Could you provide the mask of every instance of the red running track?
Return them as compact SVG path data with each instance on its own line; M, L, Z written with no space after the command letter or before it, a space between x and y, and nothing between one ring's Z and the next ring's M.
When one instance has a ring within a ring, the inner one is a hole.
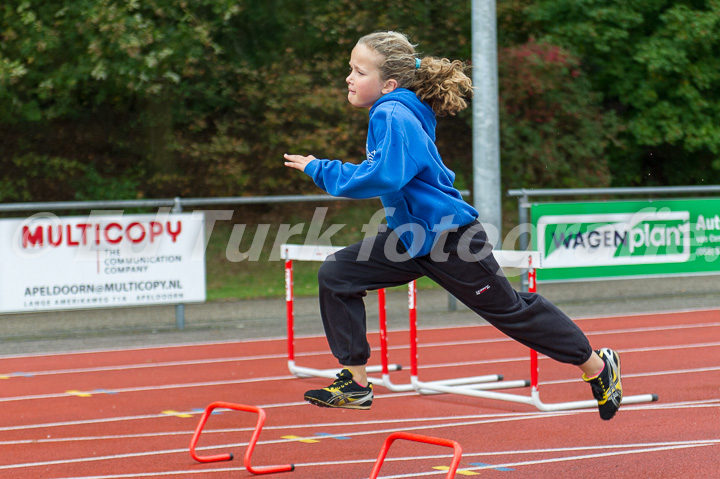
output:
M601 421L595 409L542 413L527 405L456 395L419 395L415 393L393 393L377 386L375 403L370 411L318 409L301 401L304 390L327 385L328 379L297 379L288 373L284 338L256 341L202 344L30 356L0 357L0 477L17 479L70 478L252 478L241 461L257 420L257 414L220 409L209 419L196 450L200 456L232 452L235 460L205 464L192 460L188 447L203 409L212 402L221 401L261 407L268 416L253 455L253 467L293 463L296 470L266 477L368 479L386 436L401 431L458 441L463 451L457 477L548 478L717 478L720 460L720 310L581 320L580 324L595 347L608 346L620 351L625 395L657 393L659 402L624 406L612 421ZM528 350L486 326L419 330L420 377L425 380L499 373L507 379L529 379ZM443 447L398 440L390 450L379 477L392 478L445 477L453 452ZM540 357L540 391L544 403L589 399L589 387L580 380L575 368ZM296 338L296 360L300 366L334 368L323 337ZM408 364L407 332L390 332L390 361ZM394 383L408 382L408 372L391 373ZM508 392L530 394L525 388Z

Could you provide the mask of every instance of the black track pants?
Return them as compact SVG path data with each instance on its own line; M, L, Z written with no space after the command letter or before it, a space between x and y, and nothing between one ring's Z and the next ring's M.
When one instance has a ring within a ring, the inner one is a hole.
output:
M422 276L429 277L503 333L523 344L560 362L580 365L590 358L592 350L587 338L574 322L547 299L538 294L516 292L502 273L491 253L485 232L480 223L474 222L446 235L438 241L434 250L426 256L410 258L394 232L386 231L343 249L328 257L318 272L320 309L325 331L331 351L342 366L365 365L370 357L370 348L366 336L366 317L364 299L367 291L406 284Z

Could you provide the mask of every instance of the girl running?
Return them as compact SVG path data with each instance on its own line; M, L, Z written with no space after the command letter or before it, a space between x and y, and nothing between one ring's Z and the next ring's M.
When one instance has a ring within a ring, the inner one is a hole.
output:
M605 348L593 351L586 336L572 320L541 295L515 291L500 270L475 209L464 201L453 185L455 174L443 164L435 144L436 117L456 114L467 106L465 98L472 98L472 85L462 62L430 57L420 57L405 35L395 32L378 32L360 38L351 53L347 78L348 100L354 107L370 109L365 160L359 164L292 154L284 155L286 166L300 170L311 177L316 185L331 195L355 198L380 197L385 210L387 227L375 236L350 246L328 257L318 272L320 309L329 348L342 366L337 378L329 387L305 392L305 399L316 406L369 410L373 399L373 386L368 381L365 367L371 354L366 333L364 297L367 291L402 285L423 276L431 278L496 328L515 340L558 361L578 366L598 402L601 419L610 420L619 408L622 396L619 357L615 351Z

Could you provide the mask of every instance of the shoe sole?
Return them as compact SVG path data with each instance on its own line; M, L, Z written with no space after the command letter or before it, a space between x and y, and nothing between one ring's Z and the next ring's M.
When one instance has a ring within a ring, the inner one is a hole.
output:
M305 395L304 399L311 404L319 407L339 409L346 409L369 410L371 405L348 403L341 405L332 405L318 399L306 396Z

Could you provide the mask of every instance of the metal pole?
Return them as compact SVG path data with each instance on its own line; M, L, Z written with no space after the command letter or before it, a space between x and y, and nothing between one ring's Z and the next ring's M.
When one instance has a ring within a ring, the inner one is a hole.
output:
M527 195L518 198L518 212L519 224L522 229L529 223L528 206L529 208ZM521 251L526 251L528 248L528 233L521 233L519 237L519 247ZM521 275L521 291L525 292L529 291L528 277L527 276L528 271L524 271ZM531 232L531 229L527 230Z
M475 90L473 106L473 203L479 214L479 221L497 228L497 240L501 238L501 204L498 89L496 24L496 0L472 0L472 77Z
M545 196L574 196L597 195L658 195L691 194L699 194L720 193L720 185L706 185L704 186L684 186L662 187L637 187L591 188L557 189L513 189L508 191L508 196L526 196L530 197Z
M184 304L176 304L175 308L176 322L176 328L179 330L183 330L185 325L185 309ZM174 205L172 208L173 213L182 213L182 202L180 197L176 197L174 200Z

